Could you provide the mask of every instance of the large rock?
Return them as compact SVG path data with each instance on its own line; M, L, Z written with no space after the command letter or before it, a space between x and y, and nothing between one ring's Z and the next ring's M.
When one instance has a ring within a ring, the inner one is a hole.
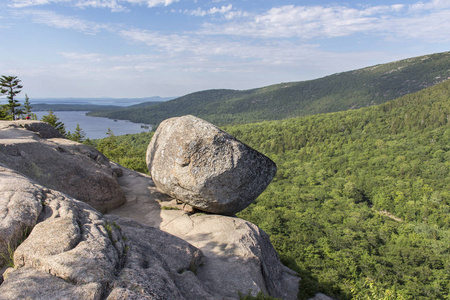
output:
M48 124L36 121L0 121L0 162L45 186L60 191L85 202L102 212L116 208L125 202L125 198L117 182L116 177L106 157L92 147L78 143L62 138L61 134Z
M181 239L158 229L141 224L133 220L110 215L107 219L120 227L127 240L129 247L127 258L113 285L113 289L107 299L111 300L134 299L193 299L223 299L220 295L214 296L195 274L204 262L204 255L200 250Z
M181 239L155 228L144 225L132 220L114 216L105 217L90 206L65 195L57 191L51 190L34 183L16 172L4 168L1 173L2 179L0 190L9 195L6 199L6 207L23 205L33 207L32 213L15 222L24 227L36 222L28 237L15 249L18 241L13 237L6 241L14 244L13 268L8 268L4 274L4 281L0 280L0 299L150 299L226 299L220 296L215 296L194 274L204 261L203 252ZM2 221L7 220L9 212L2 210ZM28 195L24 196L22 185L26 188ZM40 212L36 221L36 213Z
M238 218L218 215L209 215L201 213L192 214L184 211L185 205L179 204L171 198L159 192L149 176L123 168L124 176L118 179L119 183L130 201L110 213L134 219L174 235L188 242L202 251L204 256L203 263L197 268L196 279L201 281L209 293L219 298L226 297L233 299L239 299L238 292L246 293L250 290L253 295L263 292L272 296L287 299L297 299L299 277L295 273L282 264L266 233L253 224Z
M9 197L4 199L7 214L0 217L1 222L8 223L8 207L32 207L31 213L16 219L16 227L27 228L29 236L8 236L4 243L13 245L14 256L12 260L14 267L7 270L4 274L5 280L0 286L0 299L99 299L105 287L112 282L123 257L125 244L118 229L113 226L109 226L100 213L85 203L75 200L60 192L48 189L9 169L3 168L1 173L2 181L0 192L9 194ZM113 239L117 240L114 244Z
M252 203L271 181L276 172L276 165L270 159L237 140L232 136L213 125L201 119L189 115L183 117L167 119L160 124L148 147L147 154L147 160L148 168L157 187L165 193L191 205L196 208L207 212L231 215L240 211Z
M209 289L220 295L236 298L238 290L246 295L249 291L254 295L260 292L277 298L288 299L297 299L299 277L296 273L283 265L271 243L268 235L254 224L238 218L218 215L204 215L198 214L190 215L185 212L164 210L161 215L163 220L160 229L179 237L202 250L205 256L205 263L198 269L197 276Z

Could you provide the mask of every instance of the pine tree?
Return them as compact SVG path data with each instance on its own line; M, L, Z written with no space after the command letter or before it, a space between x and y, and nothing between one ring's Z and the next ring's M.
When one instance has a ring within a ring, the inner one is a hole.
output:
M81 128L78 122L77 125L73 134L69 132L68 135L69 139L80 143L84 141L86 137L86 135L84 131Z
M6 105L11 115L13 120L15 120L16 116L16 107L20 107L22 105L15 98L16 95L20 93L23 86L19 84L20 80L15 76L8 76L2 75L0 78L0 92L3 94L7 94L8 104Z
M42 117L42 121L47 123L54 127L57 130L63 135L66 136L66 131L64 123L60 122L58 117L50 110L49 109L49 114Z
M29 98L27 94L25 94L25 101L23 107L24 108L23 111L26 116L26 117L31 118L31 115L32 111L31 113L32 106L30 105Z

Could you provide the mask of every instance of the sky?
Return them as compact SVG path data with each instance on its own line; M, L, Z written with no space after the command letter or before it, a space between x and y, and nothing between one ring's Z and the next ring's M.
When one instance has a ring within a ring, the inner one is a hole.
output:
M208 89L250 89L285 82L309 80L337 73L422 55L450 51L450 0L417 1L413 0L330 1L320 0L289 1L281 0L79 0L0 0L0 75L18 76L23 86L22 92L32 98L59 97L98 97L133 98L157 96L174 97Z

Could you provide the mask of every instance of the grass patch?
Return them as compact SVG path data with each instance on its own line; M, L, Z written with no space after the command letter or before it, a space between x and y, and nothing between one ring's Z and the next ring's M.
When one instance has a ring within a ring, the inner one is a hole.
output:
M177 207L171 206L161 206L161 209L164 210L181 210Z
M5 265L9 267L14 268L14 254L16 247L11 247L11 245L9 241L7 244L7 254L1 253L0 252L0 256L4 259L6 263Z
M239 298L241 300L281 300L281 298L275 298L271 296L267 295L265 295L262 291L258 292L256 296L254 296L251 294L251 290L249 290L247 294L244 294L240 292L238 292Z
M5 265L9 267L14 268L15 267L14 262L14 255L15 251L22 242L28 237L31 232L30 228L26 227L22 232L21 238L19 239L15 245L11 245L11 240L6 243L5 243L7 251L7 254L3 253L0 253L0 255L6 263Z

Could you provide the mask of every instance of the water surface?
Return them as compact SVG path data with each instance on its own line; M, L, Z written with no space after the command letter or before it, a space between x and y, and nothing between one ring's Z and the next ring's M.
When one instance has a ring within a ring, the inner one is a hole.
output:
M134 123L123 120L116 120L100 117L96 117L86 116L87 111L55 111L54 114L58 117L60 121L64 123L67 131L74 132L78 122L83 131L86 133L86 137L90 139L97 139L105 137L109 127L113 131L114 135L134 134L136 133L147 132L151 130L151 126L146 124ZM40 121L43 115L48 115L48 111L37 111L36 114ZM149 128L142 128L147 127Z

